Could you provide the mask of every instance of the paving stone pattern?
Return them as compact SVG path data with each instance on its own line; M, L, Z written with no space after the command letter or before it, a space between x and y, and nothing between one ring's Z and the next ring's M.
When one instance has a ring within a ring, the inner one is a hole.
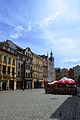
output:
M79 96L63 95L59 95L45 94L45 93L44 89L34 89L32 90L28 90L20 91L22 90L10 91L0 91L0 120L80 120L80 98Z

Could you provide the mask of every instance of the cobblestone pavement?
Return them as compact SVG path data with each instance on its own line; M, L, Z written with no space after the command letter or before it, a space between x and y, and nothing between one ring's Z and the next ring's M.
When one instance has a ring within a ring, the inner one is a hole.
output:
M32 89L34 90L16 91L0 91L0 120L80 120L80 100L79 96L62 95L58 95L46 94L45 93L44 89Z

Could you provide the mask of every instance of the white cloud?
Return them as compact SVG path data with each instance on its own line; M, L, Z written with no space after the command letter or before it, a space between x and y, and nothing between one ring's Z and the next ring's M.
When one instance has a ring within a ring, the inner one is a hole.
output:
M75 41L71 39L66 37L67 38L59 38L61 39L57 38L59 39L54 42L55 46L57 46L57 50L58 49L64 52L65 50L65 53L69 53L69 50L71 53L72 49L73 51L76 46Z
M66 1L62 0L58 0L54 1L56 11L60 12L61 13L65 13L69 11L70 11L70 7L68 5Z
M19 32L22 31L26 30L23 28L23 25L19 25L15 27L15 30Z
M13 33L11 35L10 33L10 38L18 39L19 37L23 36L23 32L25 32L25 27L24 29L23 25L17 25L14 29Z
M44 11L47 12L52 16L54 17L56 13L58 13L57 18L58 21L62 20L65 21L71 21L80 20L80 11L75 9L78 9L74 6L76 5L73 5L74 1L59 0L53 0L49 1L47 0L47 5L48 3L47 7L49 8L49 13L48 11ZM77 1L76 3L78 3Z
M30 20L25 26L24 28L23 25L18 25L15 27L13 32L10 36L10 38L15 38L16 39L22 36L24 37L24 35L25 37L27 32L30 32L35 29L33 29L34 22L33 24Z
M10 38L15 39L17 39L22 35L18 33L14 33L10 35Z
M56 34L55 31L46 30L43 32L43 36L42 37L47 44L48 45L48 49L51 48L49 49L53 49L53 51L57 52L54 54L56 54L63 57L64 58L68 57L67 58L69 57L74 58L79 56L80 52L79 50L80 42L77 38L76 41L74 37L74 39L70 37L66 36L63 36L59 37L57 32Z
M64 62L67 63L72 62L70 63L80 62L80 57L78 58L72 58L64 59Z
M27 27L27 31L30 32L31 32L33 27L32 28L32 23L33 22L29 21Z
M43 29L47 29L53 22L53 20L54 22L59 14L57 11L54 15L55 16L51 15L47 16L49 17L44 17L44 18L37 22L36 23L38 24L38 28Z

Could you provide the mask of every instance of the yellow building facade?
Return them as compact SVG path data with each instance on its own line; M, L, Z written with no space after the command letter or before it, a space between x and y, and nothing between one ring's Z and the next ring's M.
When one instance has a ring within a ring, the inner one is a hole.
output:
M16 54L11 52L12 51L7 51L5 48L5 50L0 48L0 90L10 90L8 89L16 90Z
M33 70L32 75L33 80L32 83L32 88L43 88L44 86L43 73L43 60L39 55L33 54L32 68L32 72Z

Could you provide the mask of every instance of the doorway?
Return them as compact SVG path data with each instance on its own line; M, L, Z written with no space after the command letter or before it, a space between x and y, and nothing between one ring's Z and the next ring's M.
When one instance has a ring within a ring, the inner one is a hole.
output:
M14 90L14 80L10 80L9 86L11 90Z
M6 80L3 80L2 83L2 90L6 90Z

